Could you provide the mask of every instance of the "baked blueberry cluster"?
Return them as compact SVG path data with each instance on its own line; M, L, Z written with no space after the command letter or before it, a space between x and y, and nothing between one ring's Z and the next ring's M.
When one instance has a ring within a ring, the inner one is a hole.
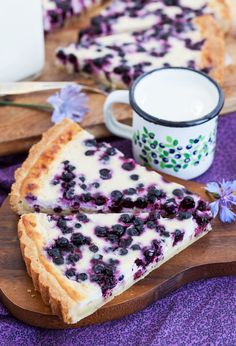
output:
M58 216L54 215L48 216L48 220L52 223L52 227L59 230L59 236L48 243L45 249L47 254L54 264L60 267L67 278L79 282L85 281L89 280L99 285L104 296L108 296L110 292L118 283L124 279L122 271L122 258L126 258L130 253L135 254L132 259L135 265L133 273L133 279L136 280L142 276L146 271L148 266L156 263L163 258L163 246L168 238L170 242L170 246L174 247L183 240L186 230L175 228L169 231L162 223L161 211L156 212L131 214L125 213L114 216L114 223L108 226L100 221L97 225L92 216L81 213L76 214L72 216ZM196 220L198 224L195 233L195 237L200 232L204 231L210 219L210 214L203 201L200 201L196 213L201 212L203 217L197 216ZM193 201L189 196L182 200L182 207L189 210L193 208ZM152 231L152 238L147 244L142 240L149 236ZM84 255L87 260L87 265L84 261ZM88 231L87 224L92 231Z

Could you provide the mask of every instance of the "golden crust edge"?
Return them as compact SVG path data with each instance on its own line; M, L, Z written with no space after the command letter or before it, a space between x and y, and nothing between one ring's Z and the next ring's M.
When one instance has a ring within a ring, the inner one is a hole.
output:
M61 135L65 132L66 129L75 128L77 132L83 131L81 127L70 119L64 119L63 121L55 125L50 128L42 135L42 139L37 143L33 145L29 151L28 157L24 162L21 167L16 170L15 175L15 181L11 188L10 199L10 204L13 211L19 214L23 214L25 212L25 208L21 204L21 191L22 185L24 181L27 177L41 155L47 151L50 147L53 142ZM38 179L35 180L38 181Z
M225 69L224 63L225 59L225 42L223 32L215 19L210 15L206 15L195 18L194 21L199 28L202 38L206 40L201 51L201 55L198 67L200 69L211 66L213 68L210 72L210 76L217 80L222 85L224 81Z

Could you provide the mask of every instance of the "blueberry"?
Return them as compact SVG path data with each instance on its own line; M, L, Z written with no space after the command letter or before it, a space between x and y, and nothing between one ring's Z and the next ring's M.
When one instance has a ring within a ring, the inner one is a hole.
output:
M174 214L177 212L178 207L174 199L168 199L164 204L163 206L165 211L169 214L173 215Z
M112 226L112 232L117 235L120 236L121 236L125 233L125 229L122 225L118 224L116 224Z
M85 152L85 156L93 156L95 153L95 151L93 150L88 150Z
M64 264L64 260L62 256L58 257L53 257L53 263L57 264L55 265L60 265Z
M127 195L132 195L136 194L136 190L133 188L129 188L126 192Z
M173 195L174 195L180 198L182 198L184 195L184 193L182 189L175 189L174 191L173 189L173 193L172 191Z
M122 214L119 219L119 221L124 223L127 224L131 223L133 218L133 216L128 214Z
M193 155L196 155L197 153L196 149L194 152L193 150Z
M180 159L181 158L181 154L177 154L174 156L176 159Z
M132 198L126 198L122 200L122 206L125 208L133 208L134 202L130 199Z
M178 146L177 149L178 150L180 151L184 148L182 146Z
M75 226L75 228L81 228L83 226L79 223L76 223Z
M152 221L148 221L146 224L149 229L155 229L156 227L156 223Z
M135 202L135 206L138 208L142 209L147 207L148 203L145 197L138 197L136 201Z
M161 148L165 148L165 145L163 143L159 143L159 147Z
M85 223L89 222L89 219L86 214L80 213L76 215L77 220L81 221L81 222Z
M205 201L201 200L198 202L198 204L197 209L201 211L203 211L207 210L207 203Z
M120 247L124 247L125 248L130 246L133 240L131 237L127 237L129 238L124 238L120 239L119 244Z
M67 269L65 273L65 275L69 278L74 276L75 274L75 269L73 268L69 268L71 269Z
M155 165L159 164L159 161L155 159L154 162L154 164L157 164Z
M166 163L169 162L169 159L165 157L161 160Z
M101 185L97 182L94 182L92 185L96 188L97 188Z
M99 171L101 179L106 180L110 179L112 177L111 172L109 169L104 168Z
M64 198L65 198L69 200L73 199L74 197L75 190L73 188L69 188L66 192L65 190L64 196L63 194Z
M68 246L69 244L69 243L68 239L64 237L61 237L57 239L56 242L57 246L62 247L60 248L64 248Z
M52 257L60 257L61 255L60 250L57 248L52 248L47 250L49 256Z
M123 195L119 190L115 190L111 192L111 198L113 202L118 202L122 199Z
M66 182L70 182L75 177L73 173L67 172L63 172L62 176L62 180Z
M95 245L91 245L89 248L90 251L94 253L95 253L100 249Z
M74 264L74 262L75 264L78 260L79 262L80 256L81 255L77 254L72 255L74 254L69 254L67 258L67 262L70 263Z
M69 160L67 160L63 161L64 166L65 165L68 165L69 164Z
M199 142L199 139L195 139L194 142L195 144Z
M180 206L181 208L186 209L191 209L195 207L195 203L194 199L190 196L187 196L181 201Z
M117 243L119 240L119 238L116 234L110 233L107 235L107 239L112 243Z
M108 229L107 227L97 226L96 226L95 230L95 234L99 237L106 237L108 233Z
M136 250L140 250L141 249L139 245L137 244L135 244L131 246L131 249L135 251Z
M71 237L71 241L74 245L79 246L83 245L87 243L87 239L83 234L79 233L73 233Z
M112 156L116 154L116 149L112 147L108 147L110 148L107 148L106 153L110 156Z
M206 226L211 219L207 214L202 215L198 215L198 213L195 217L196 220L199 226Z
M88 277L89 276L85 273L81 273L77 275L77 280L82 281L86 281Z
M148 249L144 251L144 255L146 259L148 262L152 262L155 256L155 249Z
M140 235L140 232L135 227L131 227L127 229L127 234L131 236L136 236Z
M66 170L69 172L73 172L71 171L75 170L76 167L72 165L68 165L66 168Z
M137 174L133 174L131 175L130 176L131 180L136 181L139 179L139 175Z
M114 71L114 73L118 74L122 74L128 72L130 68L128 68L130 67L125 65L122 65L115 67L113 71Z
M95 199L95 203L97 206L101 206L105 204L106 202L106 198L105 197L100 195L101 196L97 196Z
M85 145L88 147L96 147L97 145L97 143L95 139L87 139L89 140L85 140Z
M182 240L184 236L184 232L180 231L182 230L176 229L174 235L174 240L173 245L174 245L178 242Z
M65 229L67 227L66 220L62 219L64 218L59 218L57 222L57 226L61 229Z
M92 195L90 193L86 193L81 195L82 201L86 203L91 201L92 199Z
M82 190L86 190L87 189L87 185L85 184L81 184L80 186Z
M79 177L80 181L85 182L85 178L86 177L83 176Z
M97 263L99 264L96 264L93 268L94 273L99 274L101 274L104 270L105 269L105 265L101 263Z
M186 148L188 150L190 150L192 147L192 145L187 145Z
M174 152L175 154L175 150L173 149L169 149L169 153L173 154Z
M180 211L178 217L179 220L184 220L189 219L193 216L192 215L190 212L186 211Z
M126 255L128 252L129 251L125 248L121 248L119 254L122 256Z
M130 161L132 162L126 162L122 164L122 168L127 171L130 171L134 169L135 167L135 166L134 162Z

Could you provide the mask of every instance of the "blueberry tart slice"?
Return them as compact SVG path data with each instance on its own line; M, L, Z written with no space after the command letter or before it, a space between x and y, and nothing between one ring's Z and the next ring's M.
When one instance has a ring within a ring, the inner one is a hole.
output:
M52 312L62 318L65 323L75 323L91 314L107 302L123 292L152 271L203 236L211 229L210 222L211 216L209 211L199 211L198 219L190 218L180 220L176 218L170 219L162 218L158 212L129 214L88 214L78 213L71 216L55 216L39 213L26 214L21 217L18 227L18 232L22 254L29 274L32 278L35 288L40 292L45 303L51 306Z

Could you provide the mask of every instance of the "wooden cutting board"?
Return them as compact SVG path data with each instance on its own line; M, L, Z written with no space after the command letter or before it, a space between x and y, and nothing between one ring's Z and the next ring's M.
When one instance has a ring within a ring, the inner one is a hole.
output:
M8 107L0 107L0 155L5 155L28 150L31 145L37 141L42 132L49 128L52 124L50 120L50 114L44 112L18 108ZM55 49L60 46L64 46L71 42L76 41L78 30L88 25L90 17L99 12L102 8L100 7L78 18L74 18L65 24L63 29L57 31L46 35L46 64L38 81L74 81L91 86L95 86L92 79L87 79L73 75L68 75L67 72L59 70L55 65ZM82 124L83 127L87 128L98 137L104 137L110 134L104 126L102 109L105 97L97 94L89 93L89 106L90 110ZM232 59L232 65L226 69L226 80L224 86L226 101L222 114L236 110L236 38L228 38L227 50ZM53 91L50 92L36 93L13 98L16 102L41 103L45 103L48 97ZM128 106L122 105L118 105L115 109L115 113L118 119L127 123L131 123L131 112Z
M17 233L17 224L18 218L11 210L9 206L9 200L7 199L0 210L0 296L5 305L14 316L24 322L37 327L62 329L67 328L84 326L103 322L121 318L127 315L143 309L155 301L185 284L195 280L219 276L230 275L236 275L236 223L232 224L223 224L218 220L214 220L213 225L213 231L209 233L195 243L154 271L145 278L101 308L97 312L74 325L66 325L57 317L52 315L49 307L44 304L39 294L34 289L31 280L27 274L24 264L21 257ZM181 183L207 200L203 185L194 182L184 181L173 177L170 179Z

